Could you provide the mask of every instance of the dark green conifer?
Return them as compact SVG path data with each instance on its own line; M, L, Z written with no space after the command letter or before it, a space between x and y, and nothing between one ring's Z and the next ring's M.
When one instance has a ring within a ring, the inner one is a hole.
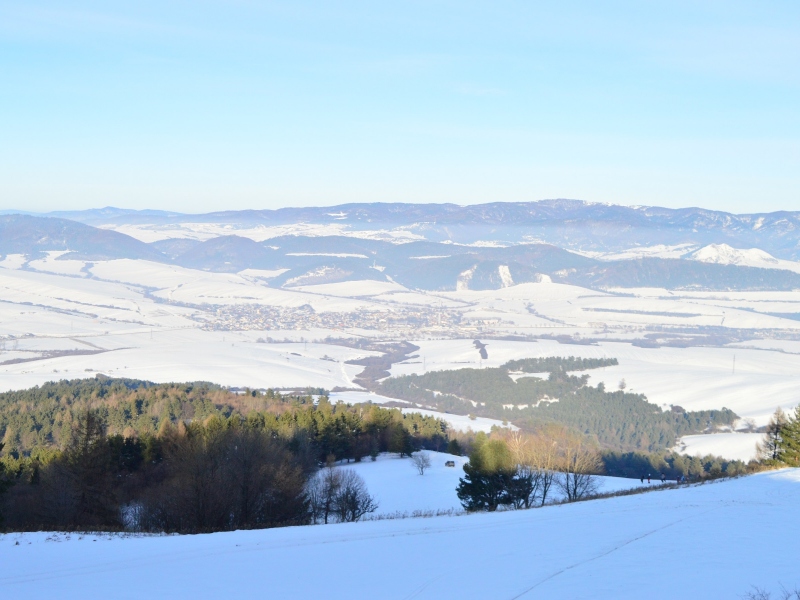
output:
M800 467L800 404L795 408L794 415L790 418L788 418L786 423L781 432L780 447L781 445L780 460L784 463L793 467Z

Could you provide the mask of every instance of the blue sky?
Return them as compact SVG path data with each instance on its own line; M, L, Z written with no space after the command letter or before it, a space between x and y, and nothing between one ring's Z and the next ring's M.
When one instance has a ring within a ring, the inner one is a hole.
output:
M187 212L377 201L478 203L563 197L624 204L704 207L737 212L800 210L800 1L766 2L472 2L468 1L338 2L174 1L0 2L0 209L41 210L113 206L178 210Z

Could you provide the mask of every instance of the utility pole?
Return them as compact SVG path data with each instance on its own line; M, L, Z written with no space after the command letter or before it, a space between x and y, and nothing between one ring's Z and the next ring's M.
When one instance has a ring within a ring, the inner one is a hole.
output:
M734 353L733 359L733 363L732 374L735 374L736 359L736 355Z

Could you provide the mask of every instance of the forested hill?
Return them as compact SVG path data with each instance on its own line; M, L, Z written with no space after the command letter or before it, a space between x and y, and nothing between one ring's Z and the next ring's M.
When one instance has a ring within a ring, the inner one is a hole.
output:
M387 378L381 382L376 391L387 396L410 401L455 414L469 414L507 420L524 429L534 429L546 423L560 423L595 438L605 447L617 450L656 451L671 448L680 436L701 432L710 427L731 424L738 416L729 409L687 412L677 406L667 413L640 394L627 393L623 390L607 391L601 383L595 387L588 384L589 375L573 376L567 371L584 370L617 363L615 358L582 363L581 359L553 357L544 359L529 359L510 362L499 368L449 370ZM541 372L546 369L549 373L546 378L534 376L511 378L508 371Z
M441 449L446 443L446 426L443 421L416 413L404 415L397 409L386 409L373 406L364 409L342 405L331 405L325 395L315 404L313 395L324 390L309 390L307 395L290 395L271 390L239 393L206 382L157 384L145 381L99 377L47 383L30 389L0 394L0 440L4 445L2 456L17 458L63 449L70 439L76 422L91 408L104 423L108 434L128 438L154 436L166 424L203 422L212 417L235 425L240 422L287 437L296 437L298 433L311 442L313 452L323 459L331 453L340 459L360 458L377 450L386 451L390 445L401 446L409 441L401 430L411 436L414 446Z

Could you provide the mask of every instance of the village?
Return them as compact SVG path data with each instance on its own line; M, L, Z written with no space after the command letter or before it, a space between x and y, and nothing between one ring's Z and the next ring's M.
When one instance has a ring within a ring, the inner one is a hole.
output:
M417 335L421 332L437 332L449 335L470 334L489 331L491 326L497 324L497 320L467 319L456 311L427 307L404 307L402 311L386 310L369 310L353 312L316 312L310 304L297 307L282 307L258 304L237 304L233 305L217 305L206 311L197 313L194 318L202 322L201 329L208 331L252 331L329 329L336 330L366 330L402 336Z

